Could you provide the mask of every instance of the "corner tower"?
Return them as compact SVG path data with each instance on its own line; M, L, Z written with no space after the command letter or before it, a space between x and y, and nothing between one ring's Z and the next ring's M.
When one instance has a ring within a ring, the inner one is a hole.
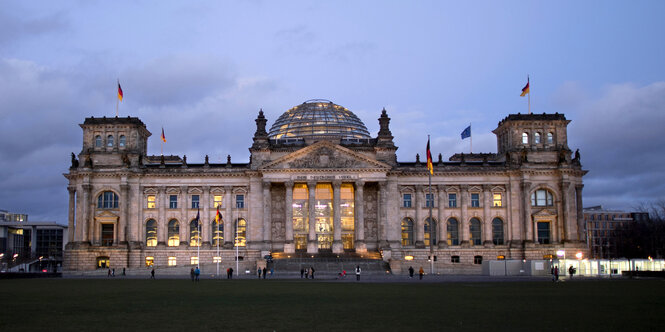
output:
M151 135L144 123L138 118L134 117L118 118L120 117L108 118L97 118L91 117L85 119L84 123L79 125L83 130L83 148L79 155L80 167L90 168L99 166L104 167L124 166L128 167L133 166L141 166L143 157L147 155L147 140Z

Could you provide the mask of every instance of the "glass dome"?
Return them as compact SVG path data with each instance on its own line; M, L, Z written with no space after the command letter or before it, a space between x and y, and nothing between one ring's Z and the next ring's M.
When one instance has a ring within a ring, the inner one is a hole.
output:
M329 100L317 99L313 99L305 102L288 110L280 116L270 129L269 136L270 139L305 138L328 137L339 137L343 139L367 139L371 138L366 127L360 119L353 113L346 108L335 104Z

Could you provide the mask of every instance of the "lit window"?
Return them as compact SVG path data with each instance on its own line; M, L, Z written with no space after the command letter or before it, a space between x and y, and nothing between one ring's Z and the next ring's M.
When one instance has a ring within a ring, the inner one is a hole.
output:
M215 246L222 245L224 240L224 224L223 220L220 220L217 224L213 219L212 224L212 245Z
M471 207L479 207L479 194L477 193L472 193L471 196Z
M102 139L100 135L96 135L98 136L95 136L95 147L102 147Z
M216 256L214 257L213 258L213 263L220 263L222 262L222 258L220 256Z
M155 220L151 219L146 222L146 246L153 247L157 245L157 224Z
M119 146L121 147L125 147L126 145L126 136L122 135L119 138Z
M457 197L455 193L451 193L449 194L448 195L449 203L449 207L452 208L456 208L457 206Z
M534 135L534 143L536 144L540 144L541 140L541 134L538 132L537 131Z
M113 147L114 145L114 137L112 135L108 135L107 140L107 147Z
M193 265L198 265L199 263L199 257L197 256L194 256L190 257L190 264Z
M503 245L504 243L504 231L503 222L500 218L495 218L492 222L492 236L494 245Z
M242 247L246 246L246 227L247 225L245 220L243 219L238 219L236 222L236 230L235 235L236 233L235 242L235 246Z
M531 202L532 206L553 206L553 197L552 193L547 190L543 189L539 189L534 192L531 196Z
M403 194L403 207L407 208L411 208L412 204L412 199L411 194Z
M168 246L179 246L180 243L179 238L179 224L177 220L173 219L169 221L168 226Z
M471 218L469 227L470 233L470 244L473 245L480 245L482 244L481 231L481 226L480 222L481 221L476 218Z
M178 199L178 195L170 195L169 198L169 208L172 209L176 209L178 204L177 203Z
M199 224L198 220L195 219L190 222L190 238L189 245L193 247L196 246L200 246L201 244L201 240Z
M147 208L152 209L154 209L156 206L156 199L155 195L148 195L147 198Z
M200 196L198 195L192 195L191 202L191 207L192 209L196 209L199 208L199 200Z
M550 223L548 222L537 222L537 226L538 242L541 244L549 244L550 242Z
M146 267L150 267L154 266L154 257L150 256L146 256L145 259L145 265Z
M96 263L97 268L108 268L110 265L110 260L108 256L101 256L96 258L97 264Z
M427 246L431 245L430 244L430 235L432 239L432 244L435 245L437 244L437 230L436 219L435 221L431 223L429 218L428 217L425 221L424 226L424 244ZM431 224L431 229L430 227Z
M106 191L99 195L98 200L97 208L104 209L111 209L118 208L118 195L111 191Z
M222 195L214 195L213 198L214 202L213 204L213 208L222 207Z
M176 257L170 256L168 258L168 266L176 266Z
M405 246L409 246L413 245L413 239L414 241L413 232L413 220L409 218L404 218L401 223L402 245Z
M552 144L553 142L553 133L549 132L548 134L547 132L547 144Z
M493 193L493 206L496 207L501 207L502 205L502 194L500 193Z
M524 132L523 134L522 132L522 144L528 144L529 139L528 138L528 133Z
M459 234L458 229L459 231L459 225L458 221L454 218L450 218L449 220L448 218L447 229L447 244L450 245L459 245Z
M426 206L424 206L428 208L430 207L434 207L434 194L426 194Z
M244 195L236 195L236 208L243 209L244 207Z

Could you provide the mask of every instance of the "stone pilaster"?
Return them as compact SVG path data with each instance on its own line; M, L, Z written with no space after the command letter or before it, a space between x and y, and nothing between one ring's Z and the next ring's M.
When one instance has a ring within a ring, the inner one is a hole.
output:
M356 252L366 252L367 250L365 241L364 228L364 181L359 180L355 182L355 205L354 203L355 210L354 214L355 220L355 248Z
M561 203L558 208L558 214L556 222L556 228L552 226L554 234L552 234L553 242L566 242L570 240L571 229L570 228L569 213L570 201L569 197L570 191L570 182L566 181L562 181L560 184L560 191Z
M341 181L333 181L332 185L333 187L333 240L332 249L334 253L343 253L343 247L341 239L341 225L340 202L340 195Z
M203 186L203 192L199 200L199 209L201 218L200 223L201 221L203 227L202 238L202 243L205 244L211 245L212 239L213 230L212 228L214 217L215 216L211 217L210 212L211 203L210 196L210 186ZM216 208L215 211L216 214Z
M458 232L459 232L460 244L465 247L470 245L470 234L468 212L468 205L470 201L468 198L469 194L468 189L468 185L461 185L460 188L459 202L461 210L460 220Z
M438 199L437 214L438 226L437 230L438 244L438 248L447 248L447 220L445 220L444 212L445 200L447 195L444 185L438 185L437 188Z
M158 244L165 245L167 244L168 236L168 220L166 220L165 208L166 208L167 201L166 203L165 187L161 185L158 189L158 193L156 198L158 211Z
M76 189L74 186L68 186L69 198L68 221L68 242L74 242L75 240L74 233L75 235L75 223L76 213L75 209Z
M493 244L492 239L491 217L490 208L492 205L492 198L491 185L487 184L482 186L483 190L483 217L481 231L481 237L485 246L490 246Z
M271 187L272 186L271 182L263 182L263 243L264 241L263 249L268 251L272 250L271 232Z
M421 214L421 210L425 204L425 201L423 191L423 186L419 185L416 185L415 188L414 202L415 210L415 226L414 224L415 232L415 244L416 248L425 248L424 241L424 220Z
M295 253L295 247L293 231L293 188L294 184L293 181L286 181L285 184L286 191L285 204L285 238L284 253Z
M117 240L120 245L127 245L127 235L126 237L129 214L129 206L130 202L129 195L129 185L125 182L120 184L120 214L118 220L118 225Z
M92 208L91 197L90 199L91 194L92 186L88 184L85 184L82 186L83 190L83 206L84 208L83 213L82 224L81 241L89 244L91 241L91 226L93 218L92 217L92 211L94 211Z
M584 185L580 184L575 186L576 208L575 210L576 212L575 220L577 225L577 237L578 241L586 242L585 239L584 229L583 209L582 192Z
M223 218L224 224L224 248L228 249L232 249L234 247L235 239L235 228L236 218L232 214L232 186L224 186L224 192L222 205L224 212Z
M315 227L316 221L315 209L316 203L315 194L316 186L316 182L311 181L307 183L309 196L308 204L309 210L308 212L309 216L309 227L307 251L309 253L318 253L318 246Z
M533 221L531 217L531 205L530 198L531 182L524 181L521 185L521 191L523 211L522 220L522 229L525 231L522 237L526 243L533 243L536 239L533 230Z
M377 224L378 228L378 243L379 249L390 249L390 245L387 238L387 230L388 222L387 218L388 214L388 194L387 185L386 181L379 181L378 204L378 220Z

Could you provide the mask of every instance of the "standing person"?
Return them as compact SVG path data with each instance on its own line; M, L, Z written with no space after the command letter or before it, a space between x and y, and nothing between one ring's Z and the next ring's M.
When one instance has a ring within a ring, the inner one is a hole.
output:
M408 268L410 278L413 278L414 272L414 270L412 266L410 266L409 269Z
M554 266L552 266L551 269L552 280L553 282L555 281L554 270Z
M257 270L257 275L258 279L261 279L261 271L262 271L260 267L258 267Z
M571 265L568 270L569 274L570 274L570 278L572 279L574 274L576 273L574 272L576 272L574 267Z
M111 277L111 269L109 268L107 272L107 277Z
M155 279L155 273L154 266L151 271L151 279Z
M360 280L361 270L361 269L358 264L355 270L355 272L357 280L358 281Z
M302 280L303 277L305 272L304 268L301 267L300 273L301 277Z
M199 267L197 266L195 270L194 271L195 277L195 281L197 282L199 281L200 271Z
M421 266L419 270L419 279L422 280L424 275L424 270L422 266Z
M111 276L114 277L115 277L115 268L113 268L112 271ZM572 270L572 265L571 268Z
M271 266L270 273L270 277L273 278L274 276L274 266Z
M309 277L309 268L306 268L304 271L305 280L306 279L310 278Z
M125 267L123 267L122 274L122 276L126 276L125 269Z
M193 283L195 280L195 273L194 268L191 268L190 273L190 278Z
M234 272L233 268L229 268L229 279L232 279L233 277L233 272Z
M314 279L314 274L315 270L312 265L310 269L311 271L311 279Z
M264 280L266 277L267 270L265 266L262 271L263 277Z
M559 277L559 270L558 266L555 266L554 269L554 281L558 281Z

